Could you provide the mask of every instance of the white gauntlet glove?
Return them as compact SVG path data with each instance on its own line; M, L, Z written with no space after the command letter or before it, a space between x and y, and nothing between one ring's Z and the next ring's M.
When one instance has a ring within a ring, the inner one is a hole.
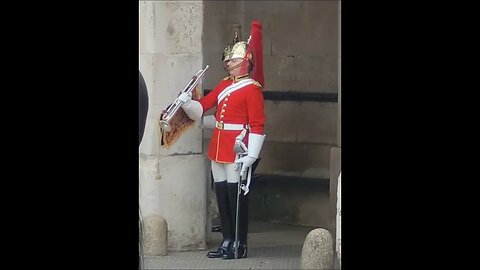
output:
M192 99L192 95L190 92L189 94L185 93L181 93L178 97L178 100L182 101L181 107L184 109L189 107L190 104Z
M185 112L188 116L191 119L195 121L201 121L201 119L203 112L203 108L201 104L197 101L196 100L192 100L192 93L182 93L178 96L178 100L182 102L181 107Z
M251 167L256 160L257 159L252 157L246 156L237 160L237 164L238 163L242 164L241 171L240 170L240 175L243 176L248 168Z
M261 135L252 133L249 134L248 151L247 156L245 156L241 158L236 161L237 164L242 164L242 167L240 173L241 176L244 175L248 168L252 166L255 161L257 160L265 138L265 135Z
M202 128L210 129L214 129L216 126L216 120L214 115L207 115L202 118Z

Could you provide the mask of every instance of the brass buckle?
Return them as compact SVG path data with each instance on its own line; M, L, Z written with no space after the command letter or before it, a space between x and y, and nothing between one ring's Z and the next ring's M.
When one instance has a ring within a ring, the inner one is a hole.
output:
M220 122L217 122L216 124L216 128L222 130L224 129L224 123Z

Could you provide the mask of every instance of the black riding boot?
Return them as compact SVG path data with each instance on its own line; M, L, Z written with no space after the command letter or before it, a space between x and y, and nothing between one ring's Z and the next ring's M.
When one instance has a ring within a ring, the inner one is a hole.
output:
M212 223L211 232L222 232L222 228L221 224L213 224ZM213 172L210 172L211 185L211 189L214 190L215 190L214 183L215 183L214 181ZM216 220L215 220L216 221L215 223L219 222ZM213 223L213 219L212 222Z
M207 252L207 257L212 258L220 258L233 246L234 238L235 238L234 231L234 227L232 224L232 216L228 196L227 181L221 182L215 182L215 190L221 223L222 228L223 240L221 244L217 250Z
M250 194L244 195L244 190L241 190L241 194L239 200L238 219L239 217L238 228L238 258L247 258L247 247L248 225L248 195ZM228 183L228 190L231 209L232 217L232 222L234 230L234 238L235 236L235 226L237 203L238 183ZM223 259L235 259L235 247L236 246L232 245L231 249L228 249L227 254L223 255Z

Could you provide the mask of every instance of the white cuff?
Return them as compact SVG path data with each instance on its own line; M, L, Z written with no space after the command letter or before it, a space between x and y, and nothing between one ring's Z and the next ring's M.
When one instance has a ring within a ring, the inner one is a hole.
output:
M255 158L257 159L262 148L266 135L261 135L253 133L249 133L248 144L248 156L251 157Z
M202 118L203 122L203 128L211 129L215 128L216 124L216 120L214 115L207 115Z
M186 106L182 107L182 108L188 116L191 119L198 122L201 121L201 117L203 113L203 108L201 104L198 101L192 100Z

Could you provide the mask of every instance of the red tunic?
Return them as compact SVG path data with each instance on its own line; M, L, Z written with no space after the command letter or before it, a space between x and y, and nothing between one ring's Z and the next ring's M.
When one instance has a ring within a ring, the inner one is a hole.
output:
M219 122L223 121L226 124L242 124L250 126L250 132L261 135L264 135L264 123L265 119L263 94L261 86L255 81L247 78L239 80L235 82L230 78L221 81L210 93L199 100L204 112L216 105L215 119ZM233 149L236 137L240 134L241 130L222 130L214 128L208 151L208 156L211 160L222 163L234 163L236 155ZM248 146L248 132L244 139L244 143Z

